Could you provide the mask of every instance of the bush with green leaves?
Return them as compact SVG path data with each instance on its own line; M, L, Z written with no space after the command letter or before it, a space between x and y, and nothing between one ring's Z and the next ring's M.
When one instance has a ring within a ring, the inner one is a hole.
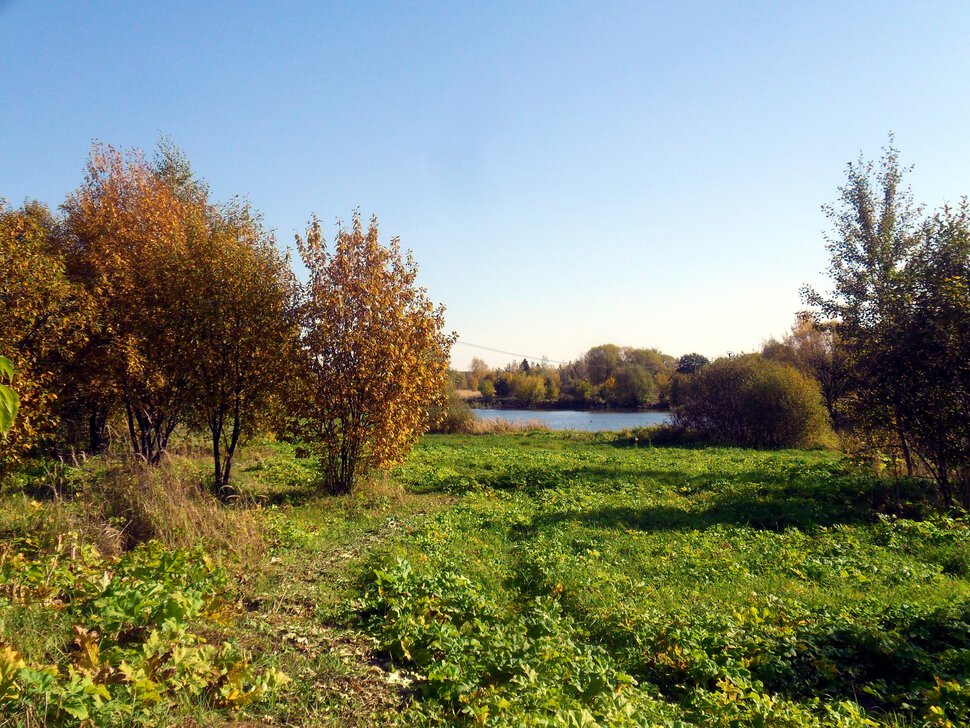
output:
M832 437L829 419L816 382L789 365L764 359L757 354L721 358L699 370L681 383L674 412L675 425L700 433L712 441L747 447L779 448L786 447L810 447L828 444Z

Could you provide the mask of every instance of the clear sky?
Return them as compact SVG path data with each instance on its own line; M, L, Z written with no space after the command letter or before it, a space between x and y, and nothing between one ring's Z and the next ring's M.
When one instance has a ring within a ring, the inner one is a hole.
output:
M420 281L448 310L448 324L466 342L565 361L602 342L657 347L671 354L751 351L791 326L802 283L824 284L826 222L819 205L834 200L846 163L860 154L876 158L892 129L905 162L917 164L911 180L916 196L934 207L970 192L970 3L537 2L425 3L36 2L0 0L0 195L15 205L32 197L56 206L80 181L92 139L150 150L163 133L183 148L219 199L246 194L286 246L314 212L326 221L376 213L385 236L397 235L421 265ZM512 358L457 345L452 362L463 369L475 354L500 365Z

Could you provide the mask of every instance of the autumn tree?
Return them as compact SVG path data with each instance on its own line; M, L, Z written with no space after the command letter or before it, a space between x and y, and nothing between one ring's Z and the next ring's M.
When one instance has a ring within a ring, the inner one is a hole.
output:
M479 390L489 372L489 368L485 361L478 357L474 357L471 362L469 373L469 388Z
M65 365L84 342L89 303L83 291L67 278L64 260L55 243L56 222L46 207L30 202L19 210L0 207L0 306L0 352L8 357L16 374L20 406L17 420L0 446L0 470L12 468L28 451L53 438L58 422L57 400L64 392L61 375Z
M186 416L190 369L186 346L188 342L177 335L186 318L176 292L190 244L206 236L205 207L192 200L181 199L169 181L136 150L126 154L98 143L91 152L85 183L64 203L72 269L98 303L98 346L90 352L89 373L97 375L103 398L117 396L124 408L134 452L153 464L158 462L174 429Z
M192 246L177 285L180 301L186 315L181 328L182 341L193 342L184 365L191 375L187 390L194 424L209 432L213 462L213 492L223 498L231 494L230 479L234 456L241 437L268 420L274 405L278 403L287 378L292 376L298 330L296 315L296 284L287 259L277 249L274 238L263 226L259 217L247 203L238 201L210 210L207 244Z
M273 234L264 227L259 213L245 200L235 199L224 205L212 203L207 184L195 175L187 157L170 140L161 140L152 167L186 210L201 211L205 226L194 229L180 258L171 294L182 312L177 329L170 333L184 345L183 371L189 375L186 391L189 423L208 433L213 463L212 492L224 499L231 494L230 480L235 453L241 438L271 420L288 378L294 375L298 328L296 310L297 286L287 258L278 251Z
M226 496L233 459L241 435L253 428L286 377L297 326L293 306L295 286L287 262L249 204L239 201L220 206L210 201L208 187L195 176L184 153L165 140L151 163L138 151L123 153L105 145L94 145L85 182L66 202L65 246L73 274L98 302L96 323L76 374L79 396L94 420L118 402L123 407L134 452L153 464L159 461L176 426L191 423L209 432L213 459L213 489Z
M376 217L365 230L358 212L354 214L349 229L340 225L332 248L328 247L317 219L313 219L305 237L297 237L297 247L309 274L301 320L305 370L302 390L294 405L294 430L318 446L328 491L335 493L349 493L358 475L402 461L418 437L430 427L429 414L445 392L450 348L456 337L444 332L444 309L432 303L424 289L416 285L417 267L410 254L403 257L396 237L386 247L380 243Z
M547 395L546 379L539 374L523 371L510 374L511 394L517 400L527 405L534 405L545 399Z

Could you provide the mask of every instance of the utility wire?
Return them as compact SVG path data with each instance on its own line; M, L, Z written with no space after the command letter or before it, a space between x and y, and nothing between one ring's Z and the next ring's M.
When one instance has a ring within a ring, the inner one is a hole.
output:
M459 340L455 343L491 352L503 354L518 358L520 357L532 361L538 362L545 361L554 364L565 364L568 362L550 359L547 357L536 357L524 354L502 350L465 341Z

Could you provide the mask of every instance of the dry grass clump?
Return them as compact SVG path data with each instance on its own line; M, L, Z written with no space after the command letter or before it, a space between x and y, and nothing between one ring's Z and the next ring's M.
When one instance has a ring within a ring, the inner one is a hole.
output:
M103 457L78 469L53 468L49 475L32 484L28 492L7 493L0 497L0 538L27 538L34 547L47 549L84 544L94 545L104 556L118 555L146 541L157 539L170 548L185 548L199 545L212 552L226 552L240 559L255 557L265 550L262 531L251 513L238 505L223 505L204 488L204 471L200 464L187 458L167 457L160 466L153 467L133 458ZM69 469L69 479L63 475Z
M263 542L260 529L250 514L242 509L224 506L213 496L203 489L198 466L186 460L169 457L157 468L138 461L123 462L108 470L80 494L81 518L90 522L85 531L100 530L113 536L119 550L127 550L142 542L157 538L172 549L201 545L213 550L225 550L240 556L250 556L262 550Z
M539 419L519 420L512 421L497 417L492 418L476 419L470 423L466 434L482 435L487 434L512 434L536 431L550 431L550 428Z
M370 501L376 501L381 499L392 500L399 500L405 496L406 492L402 483L391 476L387 472L379 471L361 480L355 485L353 492L354 496Z

